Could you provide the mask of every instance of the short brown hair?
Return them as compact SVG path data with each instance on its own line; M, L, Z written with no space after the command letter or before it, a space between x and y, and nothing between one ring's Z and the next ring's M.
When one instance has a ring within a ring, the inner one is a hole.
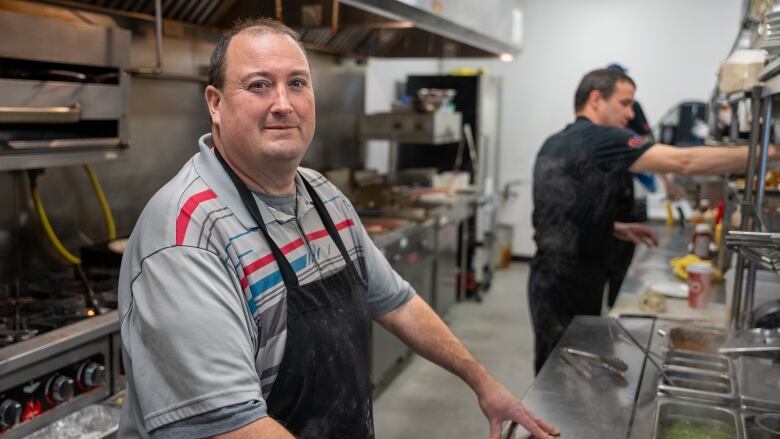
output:
M281 22L269 18L259 17L261 18L241 19L237 20L230 29L223 36L217 44L211 56L209 65L208 76L208 84L220 89L224 86L225 60L229 45L233 37L242 32L247 31L257 32L258 34L269 33L287 35L293 39L305 53L305 49L301 43L300 35L296 32Z
M605 99L609 99L615 91L617 82L624 81L629 83L636 89L636 84L629 76L624 73L619 73L613 70L606 68L592 70L582 78L575 94L575 112L581 111L585 105L591 92L595 90L599 91Z

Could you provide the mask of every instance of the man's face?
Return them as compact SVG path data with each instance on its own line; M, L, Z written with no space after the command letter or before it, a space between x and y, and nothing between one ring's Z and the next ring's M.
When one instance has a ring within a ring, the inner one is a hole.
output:
M623 128L627 126L628 122L634 118L633 106L635 89L628 81L618 81L615 86L615 90L609 99L605 99L599 94L596 101L596 110L599 115L600 121L599 125L602 125Z
M299 163L311 142L315 127L315 104L309 66L305 54L293 39L287 35L271 33L254 33L250 29L233 36L226 54L223 90L209 86L206 95L214 127L214 134L232 163L240 167L249 166L260 166L264 163L292 162Z

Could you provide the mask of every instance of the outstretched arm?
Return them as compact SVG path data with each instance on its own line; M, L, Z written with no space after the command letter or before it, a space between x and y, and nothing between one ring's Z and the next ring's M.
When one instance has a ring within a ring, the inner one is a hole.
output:
M376 321L403 341L420 355L458 376L472 388L478 397L480 406L490 423L490 439L498 439L502 422L513 421L525 428L537 438L546 439L559 434L557 429L547 424L532 413L500 383L491 376L484 366L477 362L474 358L437 315L418 295L405 304L383 315L376 317Z
M629 168L631 172L643 172L664 173L669 172L682 175L717 175L744 172L747 166L749 148L745 146L733 147L709 147L705 146L689 147L678 147L662 144L655 144L640 156ZM780 150L777 145L770 145L769 154L770 161L780 158Z

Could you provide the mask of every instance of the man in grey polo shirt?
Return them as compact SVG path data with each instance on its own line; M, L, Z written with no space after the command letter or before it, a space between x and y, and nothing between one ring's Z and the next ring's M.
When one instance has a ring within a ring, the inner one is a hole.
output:
M541 438L558 432L532 414L475 360L435 314L393 270L368 237L349 201L319 173L298 166L314 134L314 99L308 63L296 33L278 22L264 19L237 24L214 49L205 96L212 120L212 133L200 137L200 151L149 202L132 233L123 261L120 279L119 306L124 361L129 381L119 431L120 437L362 438L374 436L369 378L370 324L372 317L422 355L461 377L475 392L490 425L490 437L497 438L502 421L513 420Z

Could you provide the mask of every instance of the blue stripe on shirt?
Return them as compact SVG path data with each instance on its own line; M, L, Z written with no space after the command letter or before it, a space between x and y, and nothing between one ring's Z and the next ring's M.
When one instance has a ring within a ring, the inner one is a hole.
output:
M252 297L249 301L250 310L253 314L256 310L255 300L266 291L277 284L282 281L281 271L276 271L251 284L249 287ZM306 254L290 262L292 269L296 272L300 271L307 266L308 258L308 254Z
M228 242L225 248L226 253L227 251L232 244L234 240L235 240L258 229L258 227L252 227L238 234L228 238Z

